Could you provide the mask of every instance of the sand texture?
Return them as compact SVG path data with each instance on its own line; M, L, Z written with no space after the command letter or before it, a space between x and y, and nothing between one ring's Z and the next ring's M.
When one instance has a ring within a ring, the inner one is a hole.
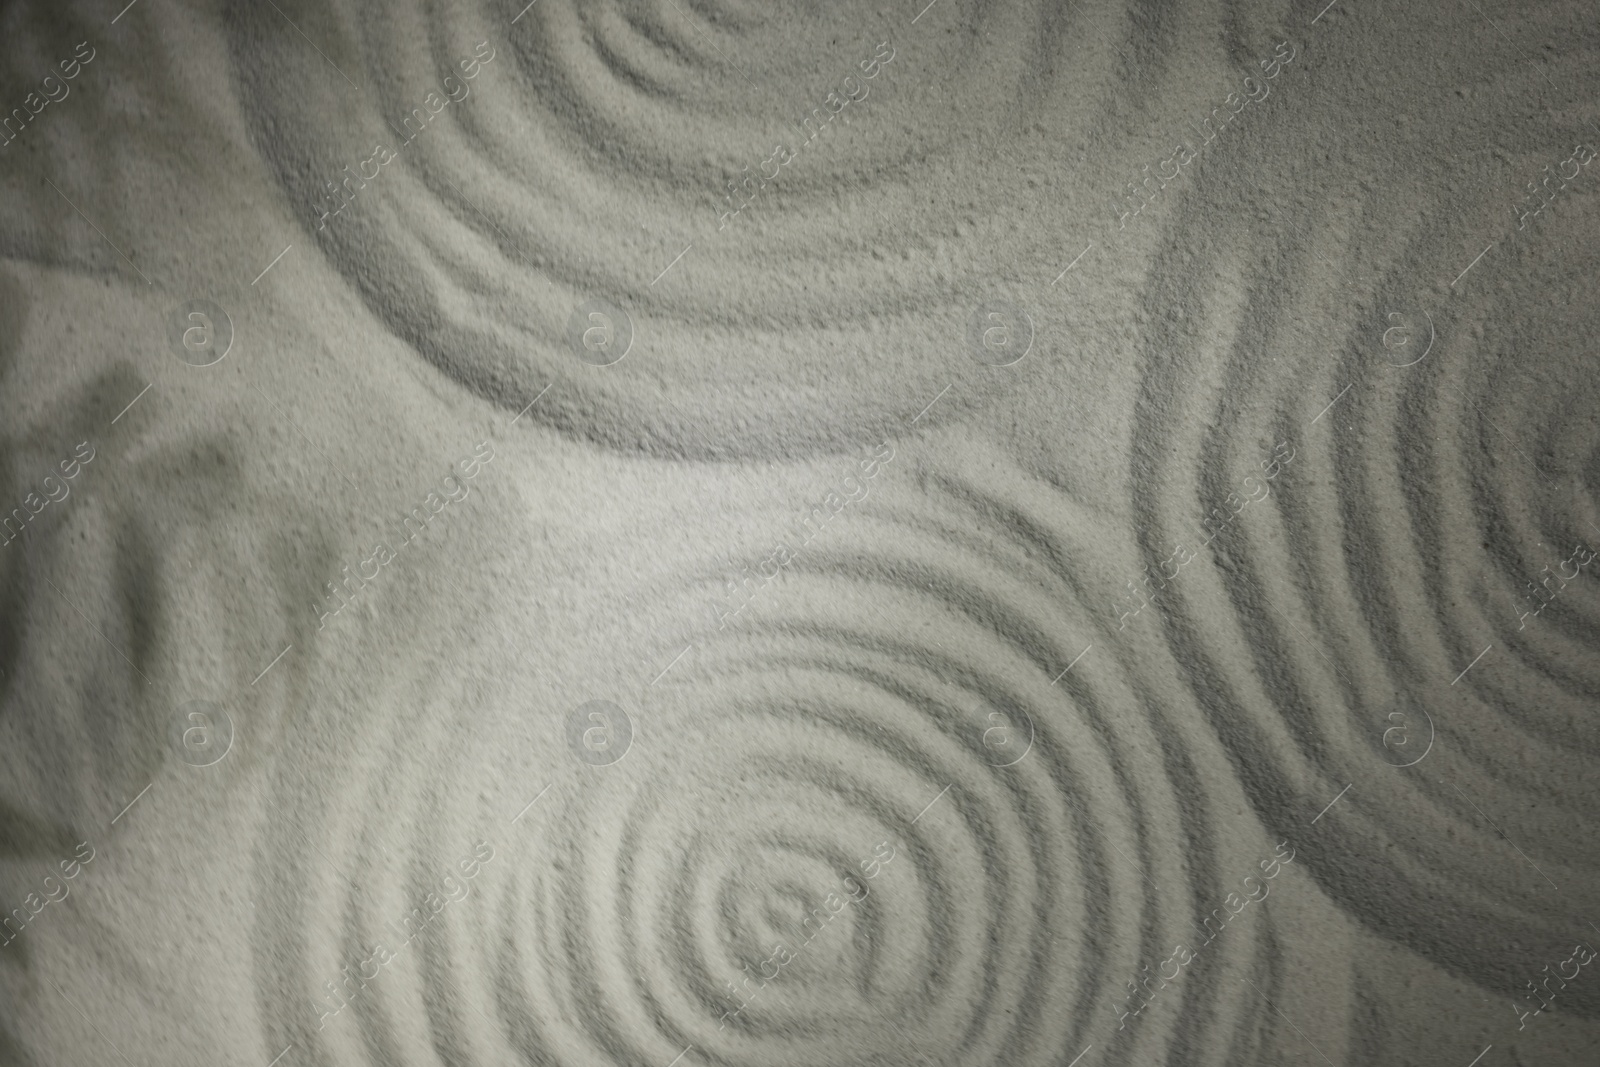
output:
M17 2L0 16L0 474L0 1067L96 1064L274 1067L1177 1067L1582 1067L1600 1062L1600 345L1600 27L1592 4L1019 0L810 5L721 0Z

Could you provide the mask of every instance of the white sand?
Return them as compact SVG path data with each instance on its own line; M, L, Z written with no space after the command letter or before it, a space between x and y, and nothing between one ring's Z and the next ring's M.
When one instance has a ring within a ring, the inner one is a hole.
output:
M0 565L0 1049L0 1063L625 1065L1591 1064L1600 1041L1600 982L1574 944L1600 945L1595 818L1600 619L1600 395L1595 370L1599 30L1587 5L981 5L778 7L750 4L134 4L13 4L0 13L0 106L23 108L0 150L0 506L20 509Z

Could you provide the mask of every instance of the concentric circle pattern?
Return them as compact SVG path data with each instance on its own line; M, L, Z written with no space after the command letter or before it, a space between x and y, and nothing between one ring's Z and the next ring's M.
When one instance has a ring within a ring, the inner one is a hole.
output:
M844 429L897 412L904 396L932 395L964 352L969 308L1010 294L1040 238L1016 216L1017 168L992 181L999 154L1040 160L1057 138L1082 136L1110 107L1112 53L1082 47L1078 35L1112 16L1017 3L959 11L943 32L908 35L907 21L869 5L835 5L827 13L751 4L538 2L512 24L500 5L384 5L287 10L337 45L325 62L267 6L235 13L239 57L270 49L273 63L241 65L254 131L304 226L386 324L449 376L515 413L553 385L530 417L612 446L684 455L802 454L836 441ZM632 317L633 354L603 371L574 358L563 335L572 308L590 300L607 300ZM953 228L923 182L932 169L947 190L977 178L991 191ZM337 80L342 107L312 110L309 86ZM914 253L897 265L881 252L910 236ZM971 405L958 396L929 419L939 422ZM1039 39L1049 53L1018 52L1014 41Z
M1201 770L1226 758L1186 705L1147 691L1076 595L1063 558L1106 566L1087 514L1025 475L980 489L967 479L997 458L983 454L913 505L877 504L794 562L768 603L724 631L697 632L692 658L628 698L575 705L574 715L500 707L472 689L397 679L371 706L416 708L405 715L373 715L336 744L297 747L272 801L281 815L255 871L269 898L303 901L297 923L262 922L255 951L276 968L263 1015L288 1021L281 1040L384 1059L388 1042L431 1041L493 1060L572 1064L668 1061L687 1048L704 1063L1050 1064L1094 1041L1111 1064L1157 1061L1193 1040L1219 1050L1247 1045L1265 1007L1239 999L1245 976L1273 996L1281 933L1270 912L1237 899L1285 889L1262 874L1273 854L1258 833L1231 824L1244 799L1230 780L1209 784ZM605 765L573 750L573 723L624 704L633 735L625 758ZM640 597L680 600L689 634L722 583L711 571L687 587L670 578ZM360 767L348 796L312 803L304 780L333 781L340 767ZM997 766L995 731L1027 731L1027 749Z
M1593 860L1562 847L1593 809L1582 769L1592 758L1594 595L1594 544L1595 386L1557 358L1593 334L1579 294L1595 263L1516 232L1480 271L1473 301L1439 276L1477 232L1504 224L1484 206L1456 223L1430 214L1454 184L1425 187L1426 204L1289 203L1267 184L1290 120L1336 107L1306 79L1279 81L1278 113L1194 175L1183 208L1108 247L1139 280L1127 526L1089 516L1058 470L999 455L982 472L942 455L915 505L875 505L840 539L785 570L779 602L728 634L683 633L695 664L649 696L628 761L579 769L546 801L545 862L507 870L482 911L476 982L496 975L495 1030L549 1062L663 1061L687 1047L716 1062L1056 1063L1117 1020L1110 1056L1151 1063L1191 1040L1210 1057L1246 1045L1266 1001L1238 999L1242 978L1270 987L1282 946L1265 911L1186 965L1165 1005L1124 1016L1133 991L1261 861L1258 841L1217 814L1250 807L1276 838L1293 839L1322 889L1369 928L1502 991L1515 989L1529 953L1571 938L1584 901L1543 889L1588 881ZM1038 255L1010 218L1029 164L1217 65L1202 55L1148 87L1119 80L1112 51L1079 49L1077 32L1117 36L1119 15L1016 4L976 7L913 39L873 9L839 10L834 24L740 4L572 5L545 0L517 17L404 8L381 20L336 7L320 27L363 81L340 117L299 115L291 81L252 83L256 129L291 200L315 203L322 169L354 145L403 138L393 163L313 232L386 324L448 375L513 412L548 393L533 417L590 443L698 458L824 457L847 428L903 417L907 397L933 396L956 363L996 370L1087 346L1077 309L1034 317L1016 301L1056 299L1016 271ZM958 189L1002 158L1021 158L957 228L963 261L932 237L923 270L889 270L875 253L894 231L932 226L917 187L928 167ZM628 321L629 358L603 367L575 351L573 316L593 300ZM1027 377L960 389L914 432L931 435ZM1243 17L1225 5L1185 15L1145 15L1140 40ZM1346 46L1304 47L1289 49L1315 77L1335 78ZM1426 156L1406 145L1343 164L1339 180ZM1350 788L1365 800L1343 818L1307 820L1307 804ZM997 762L990 732L1027 726L1027 758ZM1515 269L1537 279L1538 301L1494 295L1494 280ZM1261 28L1228 38L1229 61L1267 53ZM819 136L775 119L814 96ZM1027 321L1022 357L986 338ZM1458 125L1414 136L1425 146L1467 136ZM1462 737L1514 736L1503 750L1462 745ZM1017 39L1048 42L1050 57L1007 49ZM1592 1013L1596 993L1573 990L1565 1006ZM1559 805L1562 826L1540 820L1540 799ZM1096 645L1078 674L1056 673Z
M1592 931L1597 854L1586 846L1600 809L1591 771L1600 743L1593 713L1600 689L1593 649L1600 638L1600 502L1594 493L1600 460L1593 290L1600 259L1551 230L1521 229L1500 204L1474 203L1458 218L1442 210L1448 181L1422 190L1429 204L1332 202L1308 213L1267 194L1251 199L1262 228L1250 233L1218 217L1184 218L1154 269L1172 302L1220 310L1230 289L1270 294L1258 315L1209 315L1151 337L1136 436L1134 504L1146 557L1171 562L1197 551L1204 564L1162 569L1159 620L1139 619L1190 664L1186 679L1233 753L1233 765L1270 825L1294 827L1310 796L1335 797L1348 785L1358 802L1307 830L1306 853L1326 889L1372 929L1510 997L1525 996L1531 958L1560 959ZM1506 169L1533 174L1556 147L1595 139L1580 120L1525 134L1526 148ZM1193 246L1209 245L1238 266L1221 278L1180 269ZM1564 986L1560 1010L1593 1016L1600 1008L1600 989ZM1307 266L1321 260L1354 282L1338 293ZM1435 132L1439 143L1471 141L1466 117ZM1568 204L1570 224L1593 230L1593 202ZM1240 167L1265 167L1270 148L1252 147ZM1303 221L1293 229L1272 227L1292 211ZM1288 373L1262 356L1282 352ZM1504 75L1533 82L1523 68Z
M1600 978L1549 973L1600 940L1600 494L1599 28L1577 3L1004 0L818 4L720 0L287 0L191 8L147 0L116 13L85 4L0 10L0 50L16 71L44 56L74 85L4 141L0 292L0 592L0 1062L224 1063L406 1067L1244 1067L1298 1063L1589 1064L1600 1025ZM83 28L102 52L69 78L54 38ZM83 878L46 910L45 865Z

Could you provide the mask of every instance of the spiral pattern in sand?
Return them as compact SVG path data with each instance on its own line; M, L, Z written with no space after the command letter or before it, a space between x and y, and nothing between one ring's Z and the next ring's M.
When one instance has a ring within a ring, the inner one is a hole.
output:
M1012 295L1057 248L1023 214L1060 143L1079 139L1131 90L1112 75L1117 54L1087 45L1088 36L1131 32L1124 14L1023 3L951 11L936 29L864 4L832 9L825 20L741 3L581 4L544 0L524 11L453 4L447 18L430 4L287 9L329 55L320 58L267 6L238 10L233 29L253 131L298 217L381 320L447 375L515 413L540 398L528 417L607 445L693 456L803 455L936 391L971 360L964 338L973 307ZM577 348L593 301L607 306L597 328L633 338L613 365L597 366ZM336 113L309 110L307 85L331 83L348 103ZM945 199L976 183L988 191L951 218ZM975 398L969 393L931 413L930 424L959 415ZM319 216L341 202L329 189L345 182L350 204L329 219ZM997 177L996 154L1023 160ZM395 149L395 159L379 167L374 145Z

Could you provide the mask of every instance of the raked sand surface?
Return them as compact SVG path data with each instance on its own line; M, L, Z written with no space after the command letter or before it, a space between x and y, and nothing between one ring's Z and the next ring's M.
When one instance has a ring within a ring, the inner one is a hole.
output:
M1345 1064L1579 1067L1600 1056L1600 778L1600 251L1600 26L1586 3L1052 3L763 4L737 1L22 3L0 11L0 565L0 1065L1020 1066Z

